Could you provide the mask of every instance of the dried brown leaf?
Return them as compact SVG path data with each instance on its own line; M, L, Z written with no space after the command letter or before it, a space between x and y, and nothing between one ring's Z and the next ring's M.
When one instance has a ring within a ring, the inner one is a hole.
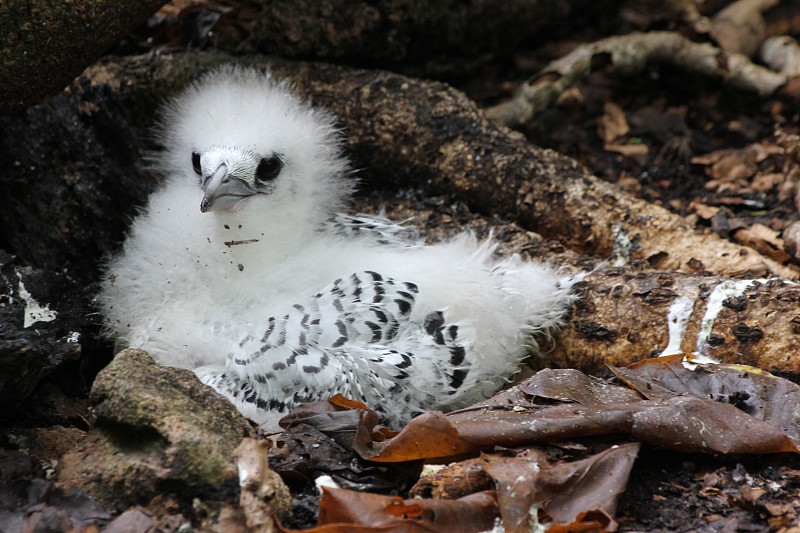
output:
M715 206L710 206L697 201L696 200L692 200L689 205L690 209L694 210L695 213L701 218L705 220L710 220L715 217L720 210L720 208Z
M722 380L707 380L707 370L695 372L683 367L683 356L659 358L635 364L627 369L612 369L620 379L649 400L638 398L635 392L591 378L575 370L546 370L517 386L482 404L445 415L431 411L414 419L397 436L378 443L372 436L381 434L363 429L354 441L354 448L363 458L381 462L392 462L445 458L476 453L494 446L514 447L541 442L555 442L583 437L619 434L658 446L682 451L724 453L755 453L800 452L792 437L796 437L798 430L798 388L790 382L725 365L714 365L715 372ZM759 398L758 408L771 413L772 420L755 417L739 408L739 404L750 397ZM536 404L535 397L582 403ZM737 377L751 379L758 375L758 383L736 383ZM682 396L674 390L686 390L691 386L694 396ZM729 388L720 390L721 383Z
M616 525L613 519L609 517L600 511L590 511L592 512L582 513L572 522L568 524L554 524L547 529L547 533L603 533L616 530Z
M455 426L440 412L428 412L413 419L393 438L383 443L359 442L354 449L365 459L381 462L399 462L430 458L449 457L477 452L480 448L473 445L461 437Z
M637 442L613 447L593 456L572 463L559 462L545 472L544 480L553 497L545 503L545 511L558 522L565 523L578 521L581 514L600 511L610 518L615 515L619 498L626 488L631 470L640 448Z
M676 396L670 399L645 402L650 407L635 414L631 435L634 439L661 447L678 451L729 454L756 454L790 452L800 453L797 445L774 425L754 418L733 406L707 399L688 396Z
M318 526L304 531L312 533L348 532L352 531L377 532L394 532L485 531L491 529L498 512L495 496L492 491L476 493L457 500L405 500L401 498L347 490L324 488L320 505Z
M606 151L614 152L627 157L646 156L649 152L649 147L645 144L626 144L611 143L603 145Z
M763 173L759 172L753 179L750 186L754 190L760 192L768 192L772 190L778 190L786 181L786 176L784 173L772 172Z
M520 385L520 390L534 398L543 398L567 402L574 402L586 405L611 404L619 403L636 402L641 401L641 395L630 389L614 385L595 377L589 376L575 369L543 369Z
M682 394L690 394L696 397L733 405L743 412L756 419L768 422L792 438L800 439L800 385L757 368L745 365L698 365L693 370L691 362L684 364L684 355L676 355L645 360L623 368L611 368L617 377L646 397L652 399L665 399Z
M630 432L633 421L632 416L636 409L635 404L624 404L587 406L571 404L529 408L518 408L509 410L491 409L458 412L448 416L463 440L479 449L485 449L495 446L513 447L540 442L555 442L582 437L613 434L626 434Z
M378 426L379 419L376 413L368 409L363 403L350 400L338 394L328 400L302 404L280 420L279 425L286 430L302 425L308 425L329 436L342 446L348 449L354 449L357 442L379 442L385 440L385 435Z
M548 498L548 494L542 494L539 488L539 478L542 470L548 466L545 453L535 449L527 449L511 457L505 455L487 454L482 456L482 467L495 481L497 489L497 498L505 531L510 533L525 532L533 530L538 518L537 508Z
M286 430L278 439L281 444L270 452L270 466L286 479L312 479L324 474L330 474L342 486L355 490L388 491L403 490L416 480L421 465L393 465L381 466L364 460L359 455L369 455L355 449L367 449L391 437L376 425L378 419L374 412L358 408L348 409L325 401L306 404L296 409L281 421Z
M598 118L597 125L597 131L598 135L605 145L618 144L614 142L620 139L629 133L630 128L626 119L625 113L620 106L613 102L605 102L603 115Z
M540 508L549 521L564 526L579 521L579 516L598 511L607 518L601 526L609 530L615 530L614 516L618 499L627 486L630 471L639 449L638 442L611 448L593 456L574 462L547 463L544 453L534 450L526 450L513 457L498 455L483 455L483 467L496 481L499 506L505 530L511 532L531 531L534 517L529 516L532 509Z
M782 239L778 238L775 231L762 224L756 223L748 228L737 230L733 235L734 240L746 246L750 247L771 258L780 262L785 262L792 256L784 250L784 243Z

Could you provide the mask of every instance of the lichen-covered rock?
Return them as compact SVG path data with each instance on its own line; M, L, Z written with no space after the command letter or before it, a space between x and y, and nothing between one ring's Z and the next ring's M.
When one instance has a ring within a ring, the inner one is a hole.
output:
M58 92L85 67L126 34L133 30L165 2L157 0L129 3L122 3L112 0L73 3L48 0L36 0L24 2L3 2L0 18L0 62L3 66L4 80L0 90L0 113L17 111Z
M210 494L222 491L238 494L238 476L232 452L243 438L252 434L252 427L227 400L200 382L191 371L157 365L145 351L128 349L119 353L108 367L99 373L90 394L98 421L81 447L63 456L59 469L59 482L75 485L107 504L131 503L146 500L164 489Z

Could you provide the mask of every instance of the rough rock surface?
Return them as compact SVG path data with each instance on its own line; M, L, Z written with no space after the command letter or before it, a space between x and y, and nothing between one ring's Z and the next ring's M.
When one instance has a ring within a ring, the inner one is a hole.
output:
M81 355L81 341L84 336L91 336L98 318L91 316L88 299L83 296L76 282L62 272L20 267L12 254L0 250L0 402L3 406L0 419L14 418L18 415L40 381L66 360L77 360Z
M550 31L558 31L565 23L578 24L581 15L592 11L593 3L582 0L514 0L500 3L482 0L418 0L409 2L348 0L344 1L317 1L276 0L265 3L245 43L237 42L240 49L278 55L284 57L323 59L363 66L380 65L426 76L459 76L509 55L522 44Z
M52 271L65 271L84 285L95 280L99 260L121 241L135 206L143 204L156 183L156 178L141 167L142 144L126 112L116 101L107 87L93 87L76 83L70 90L46 103L32 107L20 115L0 118L0 197L6 200L0 210L0 246L17 256L18 263Z
M56 0L29 0L24 2L3 2L0 12L0 62L3 66L3 83L0 87L0 113L17 111L59 91L71 81L87 64L101 56L106 49L136 27L163 4L163 0L150 0L131 3L122 3L115 0L94 0L90 2L63 2Z
M252 428L230 403L199 381L191 371L160 366L144 351L128 349L119 353L108 367L98 374L91 393L97 419L86 440L75 450L65 455L59 466L60 484L77 486L105 504L115 505L145 501L164 489L172 489L179 493L212 494L228 491L238 493L238 477L232 454L243 438L252 434Z

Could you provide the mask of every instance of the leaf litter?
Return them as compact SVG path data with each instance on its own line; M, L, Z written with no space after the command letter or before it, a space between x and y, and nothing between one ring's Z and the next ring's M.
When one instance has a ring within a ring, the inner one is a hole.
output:
M271 461L276 471L286 479L297 475L297 465L304 462L304 477L308 480L329 471L345 481L359 478L354 490L324 489L320 502L317 527L308 531L487 531L501 524L504 531L615 531L618 502L628 485L630 474L642 444L651 452L708 453L722 455L800 453L800 386L756 368L743 365L707 364L687 365L683 354L650 359L622 368L610 368L616 380L604 380L573 369L547 369L475 406L450 413L428 412L415 418L396 434L381 427L377 416L362 405L342 398L302 406L283 419L284 461ZM321 460L312 457L326 439L337 443L339 455ZM424 474L410 493L415 499L403 500L424 463L448 465ZM756 501L764 494L755 489L738 496L743 502ZM317 448L305 441L313 433L319 440ZM302 456L296 461L286 460L294 454ZM372 480L361 475L373 471Z

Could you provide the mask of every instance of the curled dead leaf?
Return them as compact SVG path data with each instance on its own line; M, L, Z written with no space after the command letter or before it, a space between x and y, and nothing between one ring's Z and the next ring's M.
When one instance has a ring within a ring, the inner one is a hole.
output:
M591 522L607 531L613 531L617 528L613 518L616 512L617 502L627 486L630 472L640 447L638 442L610 448L600 453L578 461L550 464L543 453L533 449L523 450L512 457L495 454L483 455L483 468L495 479L503 525L507 532L525 532L533 530L537 522L547 523L548 528L583 522L585 517L602 515L605 519L597 521L593 518ZM531 512L537 509L541 512L537 516L531 516Z
M321 500L317 527L302 531L310 533L355 532L387 532L408 533L454 531L473 532L486 531L492 528L498 512L494 491L486 491L473 494L457 500L437 500L431 499L407 500L394 496L387 496L341 489L324 488ZM291 530L280 529L286 533Z
M733 233L733 238L739 243L754 249L767 256L779 262L784 262L790 259L791 255L785 251L783 239L777 237L777 233L769 227L758 223L756 223L748 228L740 229Z
M685 355L674 355L645 360L631 365L626 368L611 368L617 377L644 396L651 399L665 399L687 394L700 398L707 398L723 404L730 404L753 418L768 422L793 439L800 439L800 385L752 366L723 364L699 365L685 364Z

